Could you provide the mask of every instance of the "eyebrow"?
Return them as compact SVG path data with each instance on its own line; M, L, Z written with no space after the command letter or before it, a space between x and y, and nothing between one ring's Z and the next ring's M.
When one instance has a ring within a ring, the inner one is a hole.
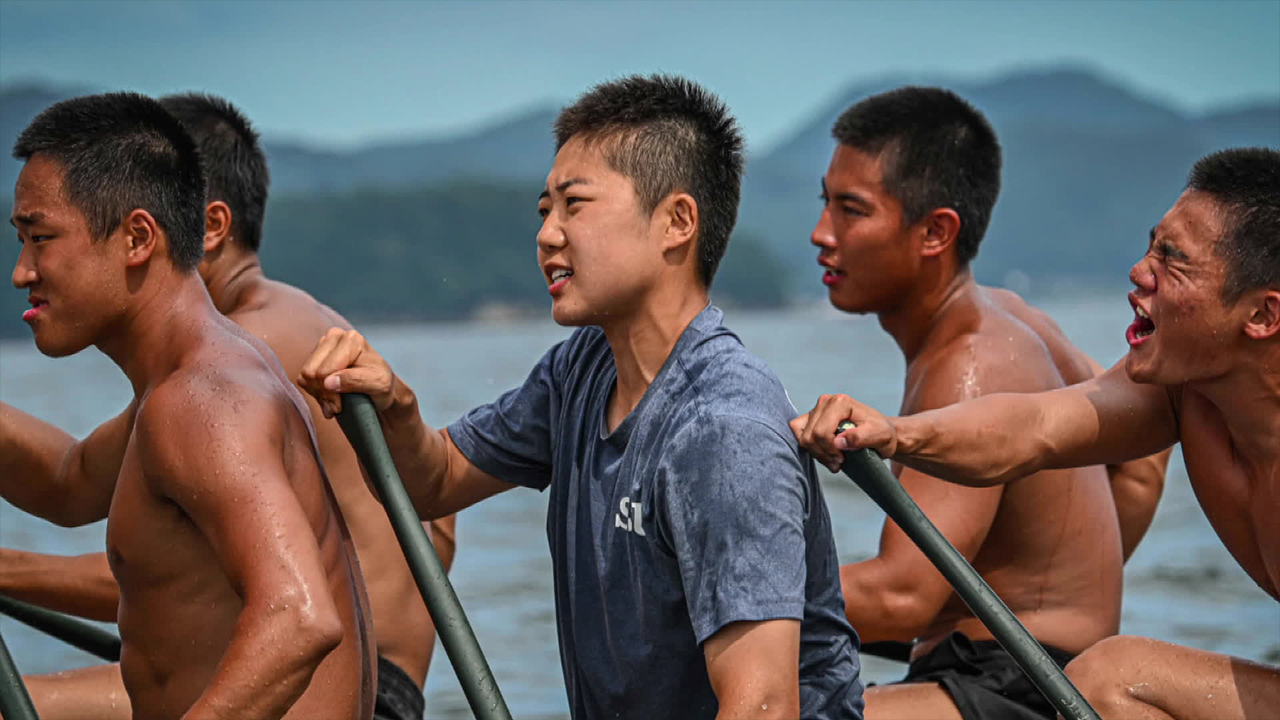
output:
M38 211L28 214L19 214L15 215L10 218L10 224L16 227L20 224L25 225L32 225L44 219L45 217L44 213Z
M571 186L577 184L591 184L585 179L576 177L572 177L562 182L555 186L555 192L562 193ZM550 197L550 192L544 189L539 196L539 201Z
M824 196L840 201L849 201L857 203L871 208L872 203L865 197L853 191L844 191L834 195L830 195L824 178L820 178L821 189Z
M1166 240L1160 240L1159 244L1161 251L1168 256L1178 260L1188 260L1189 256L1184 252ZM1156 228L1152 227L1149 233L1149 240L1150 244L1156 244Z

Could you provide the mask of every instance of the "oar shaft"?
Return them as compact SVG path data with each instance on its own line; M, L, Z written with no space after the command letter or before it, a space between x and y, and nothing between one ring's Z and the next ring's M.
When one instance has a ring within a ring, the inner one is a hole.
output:
M926 516L880 459L869 450L846 452L842 470L895 522L935 565L963 600L1019 665L1044 696L1066 720L1100 720L1097 714L1056 664L990 587Z
M477 640L445 571L402 484L383 434L376 410L366 394L344 394L342 400L344 409L338 416L338 420L370 477L383 503L445 650L454 668L472 710L478 720L510 720L511 716Z
M0 638L0 715L7 720L39 720L31 699L1 635Z
M121 640L112 633L73 617L2 595L0 595L0 612L33 628L63 641L79 649L105 660L113 662L120 660Z

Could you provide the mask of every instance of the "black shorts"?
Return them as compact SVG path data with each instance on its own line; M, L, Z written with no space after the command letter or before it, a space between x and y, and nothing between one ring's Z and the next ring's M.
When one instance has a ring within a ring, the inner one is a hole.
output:
M423 720L425 709L425 701L423 692L404 670L394 663L379 655L377 659L377 686L373 720Z
M965 720L1055 720L1057 712L1026 676L1013 658L995 641L973 641L962 633L954 632L928 653L910 664L905 678L900 683L936 682L949 693ZM1075 655L1045 644L1044 649L1059 667L1064 667Z

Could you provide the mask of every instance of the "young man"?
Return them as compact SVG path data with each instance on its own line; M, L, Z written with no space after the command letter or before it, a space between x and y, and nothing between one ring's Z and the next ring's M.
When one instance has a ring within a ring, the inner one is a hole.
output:
M42 353L58 358L94 344L122 368L136 395L126 413L102 426L79 448L65 433L7 406L0 406L0 494L18 507L65 526L107 519L107 557L119 587L120 673L136 718L263 718L370 717L373 701L373 649L367 606L351 543L319 461L306 405L266 346L218 313L196 271L202 252L205 185L197 148L178 121L153 100L129 92L75 98L46 108L19 136L13 155L26 161L16 185L12 221L22 243L12 282L28 292L32 307L24 316Z
M777 378L721 324L721 311L708 304L708 290L737 216L743 143L727 108L705 90L681 77L630 77L598 86L561 112L554 126L558 151L539 203L538 257L557 323L582 328L546 353L522 385L439 432L424 426L413 393L357 333L333 330L322 338L299 380L330 414L341 409L341 392L368 392L378 409L395 461L423 518L441 516L518 485L550 490L547 534L553 559L559 643L573 718L857 718L862 710L856 638L843 616L830 518L810 459L799 450L787 426L790 404Z
M198 268L216 308L269 346L290 377L297 375L317 336L333 325L350 327L342 317L298 289L264 277L258 257L270 175L255 129L234 106L220 98L195 93L162 98L159 103L180 121L198 144L208 185L203 258ZM378 651L378 693L374 717L421 718L425 709L422 689L434 646L434 628L386 514L364 481L357 459L336 422L327 421L307 395L320 455L355 545L368 592ZM0 592L63 611L109 621L116 620L118 593L103 554L67 558L0 549ZM89 668L26 679L42 719L75 718L90 712L94 718L130 717L128 702L112 702L120 693L118 668ZM428 526L446 569L454 554L454 515ZM72 444L61 452L103 452ZM103 468L102 482L110 482L119 468Z
M832 130L838 144L822 183L824 208L812 236L832 304L845 312L874 313L902 350L907 366L902 412L916 412L995 392L1024 392L1054 388L1094 376L1089 359L1071 345L1052 322L1012 293L977 286L969 272L999 192L1001 151L994 131L980 113L948 90L906 87L862 100L842 114ZM1115 508L1105 468L1028 475L1013 486L981 489L960 488L911 469L897 469L901 483L942 532L971 563L1060 664L1119 629L1122 553ZM886 520L877 557L841 568L846 615L863 640L913 642L909 672L901 683L872 688L867 694L867 718L1053 718L1053 709L901 529ZM802 421L794 426L802 444L810 440Z
M843 449L867 447L917 470L973 486L995 486L1040 470L1122 461L1181 442L1186 469L1206 515L1232 555L1263 590L1280 600L1280 429L1280 152L1268 149L1238 149L1212 154L1196 163L1184 192L1152 232L1147 253L1129 272L1136 289L1128 296L1136 317L1126 333L1130 349L1124 361L1097 378L1066 388L1030 395L1001 394L911 416L888 419L842 395L828 398L808 414L805 444L828 463L837 462ZM1099 643L1073 662L1067 672L1107 718L1273 718L1280 705L1280 668L1143 638L1117 637ZM837 424L850 418L859 426L836 437Z

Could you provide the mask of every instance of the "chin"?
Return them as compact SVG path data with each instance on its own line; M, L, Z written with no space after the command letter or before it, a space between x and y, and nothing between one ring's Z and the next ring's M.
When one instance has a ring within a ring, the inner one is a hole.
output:
M85 343L77 343L73 341L60 340L44 336L37 332L34 336L35 345L42 354L49 357L58 358L77 354L89 345Z
M1154 371L1149 364L1145 364L1135 358L1132 349L1125 358L1125 367L1126 373L1130 380L1139 384L1158 384L1158 379Z

